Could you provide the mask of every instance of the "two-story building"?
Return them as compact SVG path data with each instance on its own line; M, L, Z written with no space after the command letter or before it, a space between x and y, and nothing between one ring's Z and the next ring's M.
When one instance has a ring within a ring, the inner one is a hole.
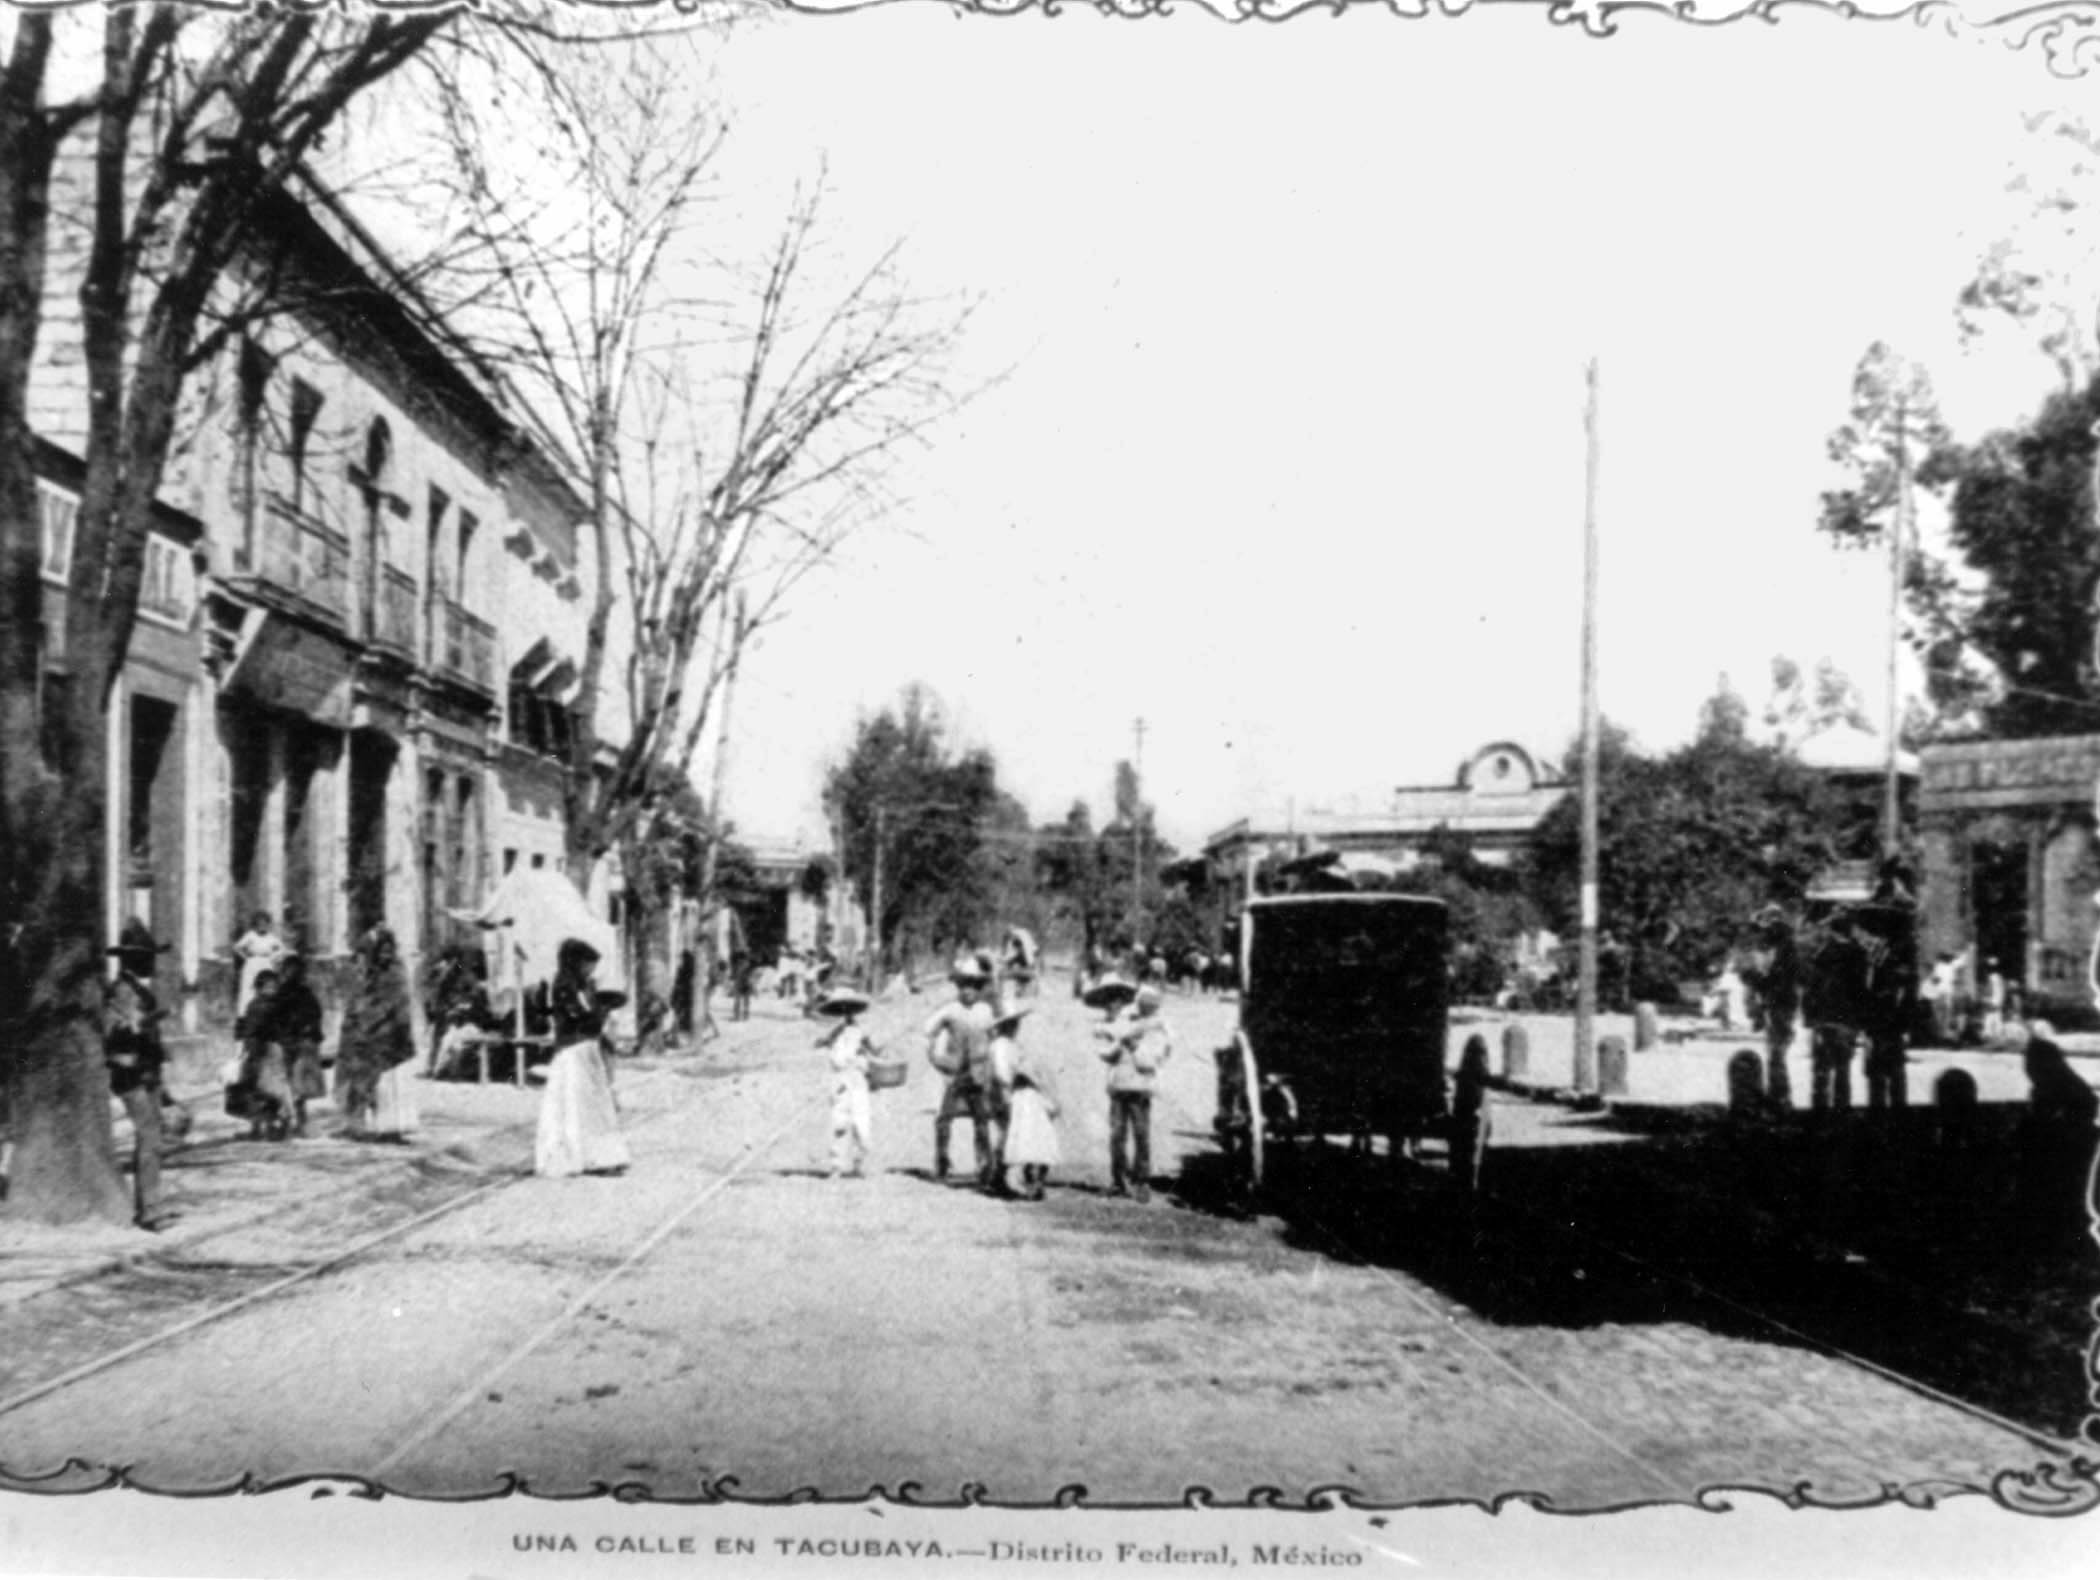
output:
M505 389L427 307L344 205L315 180L303 179L271 203L263 228L278 311L255 322L186 392L183 437L164 484L133 651L111 712L110 933L135 914L176 945L161 982L192 1028L229 1023L236 975L229 949L254 912L266 912L302 953L332 1009L361 934L381 922L394 929L413 973L434 950L477 937L465 914L512 865L559 866L563 842L561 775L592 581L583 503L566 466ZM63 572L84 412L75 322L59 312L50 328L37 410L45 445L46 573ZM621 739L625 718L617 694L601 707L600 732ZM622 672L625 630L617 619L607 673ZM601 870L591 896L605 915L614 878ZM55 258L53 301L75 285Z

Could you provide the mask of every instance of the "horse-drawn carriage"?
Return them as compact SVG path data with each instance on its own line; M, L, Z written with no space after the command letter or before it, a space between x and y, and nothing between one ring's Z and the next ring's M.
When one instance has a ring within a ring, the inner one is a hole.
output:
M1361 1146L1382 1135L1394 1160L1410 1156L1416 1139L1438 1128L1446 1116L1445 1057L1448 996L1448 921L1442 902L1418 896L1381 893L1300 895L1252 900L1242 914L1239 1024L1233 1044L1219 1051L1217 1135L1246 1185L1258 1188L1270 1171L1277 1148L1341 1137Z

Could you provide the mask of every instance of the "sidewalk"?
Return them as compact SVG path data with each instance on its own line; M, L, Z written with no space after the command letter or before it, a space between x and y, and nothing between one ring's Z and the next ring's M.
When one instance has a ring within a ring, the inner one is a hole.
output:
M1627 1051L1627 1092L1607 1100L1609 1106L1660 1108L1727 1107L1727 1063L1746 1048L1764 1059L1763 1037L1754 1033L1727 1035L1710 1029L1663 1022L1664 1041L1635 1053L1632 1016L1602 1014L1596 1018L1596 1036L1623 1038ZM1482 1011L1457 1011L1451 1021L1449 1058L1453 1067L1467 1038L1484 1036L1498 1087L1525 1095L1572 1098L1575 1092L1573 1016L1513 1015ZM1972 1076L1983 1104L2025 1103L2029 1086L2018 1047L1986 1050L1914 1049L1908 1059L1908 1095L1911 1106L1931 1105L1934 1083L1948 1069L1962 1069ZM1787 1061L1794 1108L1808 1108L1811 1077L1807 1035L1798 1032ZM1505 1055L1505 1027L1523 1025L1529 1040L1528 1065L1522 1077L1510 1078ZM2085 1034L2057 1039L2074 1058L2100 1057L2100 1036ZM1855 1106L1864 1103L1864 1077L1859 1059L1854 1060L1852 1086ZM2100 1071L2087 1067L2088 1080Z
M330 1098L313 1103L308 1138L282 1142L249 1141L247 1123L225 1115L217 1089L178 1091L193 1117L189 1135L164 1153L163 1186L174 1222L159 1234L97 1221L54 1227L0 1220L0 1307L60 1286L333 1201L369 1200L396 1205L426 1196L434 1200L468 1189L483 1178L529 1166L539 1089L416 1079L420 1127L408 1145L349 1141L334 1135L341 1121ZM128 1122L117 1126L117 1151L128 1180L132 1135ZM316 1248L284 1245L293 1257L311 1257Z

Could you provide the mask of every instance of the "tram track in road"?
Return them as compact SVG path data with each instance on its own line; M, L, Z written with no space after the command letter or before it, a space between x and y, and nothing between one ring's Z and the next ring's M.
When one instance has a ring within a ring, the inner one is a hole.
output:
M263 1209L186 1238L175 1248L156 1248L74 1276L0 1313L0 1335L10 1323L45 1328L53 1315L46 1301L71 1298L78 1312L93 1303L86 1316L119 1340L88 1359L37 1379L21 1379L0 1401L1 1419L357 1262L390 1243L516 1186L533 1176L517 1166L528 1154L532 1122L498 1128L491 1139L501 1147L504 1161L435 1182L439 1190L453 1183L465 1187L357 1239L333 1254L293 1266L196 1257L195 1250L291 1218L323 1219L375 1191L370 1179L356 1179L321 1195ZM671 1103L632 1116L623 1128L637 1134L688 1110L704 1095L704 1083L692 1082L694 1089ZM646 1075L650 1090L685 1077L673 1067Z
M608 1290L646 1261L673 1234L776 1149L784 1138L806 1125L806 1116L798 1109L759 1140L748 1143L732 1164L661 1217L622 1259L522 1341L512 1347L406 1435L397 1439L364 1472L376 1483L419 1450L437 1441L448 1429L479 1404L492 1397L495 1384L533 1354L570 1329L599 1302Z

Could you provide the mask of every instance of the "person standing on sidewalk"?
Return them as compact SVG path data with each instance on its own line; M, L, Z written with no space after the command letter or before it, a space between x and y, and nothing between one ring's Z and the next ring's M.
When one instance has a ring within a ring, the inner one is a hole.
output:
M537 1124L534 1173L542 1176L563 1177L584 1173L618 1174L628 1167L631 1155L620 1131L604 1034L608 1012L624 1001L619 995L599 992L593 975L600 957L596 949L581 939L567 938L557 951L557 974L548 996L556 1054L549 1066Z
M1098 1054L1109 1067L1111 1195L1131 1194L1139 1202L1149 1201L1151 1170L1150 1139L1150 1107L1160 1071L1172 1053L1172 1035L1161 1012L1164 996L1156 985L1140 987L1132 1008L1095 1032L1104 1043Z
M1791 921L1777 904L1766 906L1756 917L1757 939L1748 976L1749 985L1760 995L1766 1050L1766 1096L1774 1108L1784 1110L1792 1107L1791 1084L1787 1061L1800 1012L1802 989L1800 956Z
M266 910L253 913L249 930L233 943L231 951L238 965L236 1014L245 1012L254 996L258 979L264 971L276 971L290 947L276 934L272 917Z
M1817 1111L1848 1110L1851 1105L1851 1068L1860 1031L1868 968L1867 956L1849 912L1841 910L1830 919L1807 964L1804 986L1804 1010L1812 1036L1812 1108Z
M106 952L119 963L119 975L108 987L105 1009L105 1055L112 1094L121 1101L134 1128L134 1221L139 1228L157 1233L170 1221L161 1201L162 1089L166 1054L160 1024L164 1015L151 982L156 956L172 946L158 943L140 921L127 921L119 943Z
M287 955L280 969L272 1032L287 1062L292 1111L291 1134L296 1137L306 1134L309 1102L326 1095L326 1081L322 1061L323 1017L321 1005L307 979L304 956L295 953Z
M1465 1042L1454 1083L1449 1136L1450 1174L1471 1195L1479 1193L1484 1159L1491 1132L1491 1121L1488 1099L1490 1074L1488 1046L1485 1037L1474 1033Z
M951 1167L950 1137L955 1117L967 1112L972 1124L979 1183L991 1185L994 1153L990 1132L990 1041L996 1011L983 997L989 978L978 961L965 955L950 973L957 997L937 1010L925 1025L928 1059L947 1081L935 1122L935 1178L946 1179Z
M382 925L372 928L360 943L356 980L346 1005L339 1043L335 1083L337 1103L344 1116L344 1136L361 1140L403 1140L418 1127L418 1116L406 1066L415 1058L408 986L391 930Z

